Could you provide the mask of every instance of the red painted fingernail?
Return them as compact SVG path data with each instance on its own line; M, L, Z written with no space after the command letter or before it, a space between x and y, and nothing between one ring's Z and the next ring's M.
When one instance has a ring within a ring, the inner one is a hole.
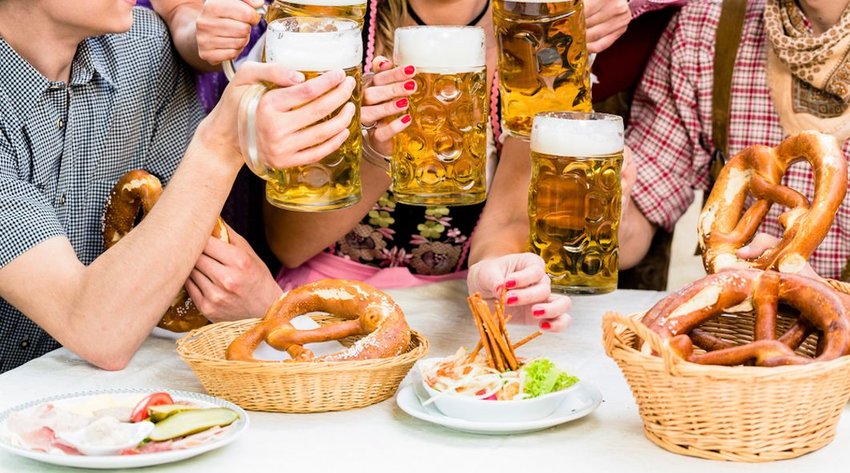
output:
M407 107L409 102L408 103L408 99L404 98L399 100L398 100L395 105L399 108L401 109Z
M388 63L389 65L389 61L385 60L379 61L378 68L384 68Z
M411 65L404 67L403 72L407 75L413 75L415 72L415 67Z
M509 289L516 287L517 284L515 280L509 280L505 282L505 287Z
M511 296L507 298L506 303L506 304L510 305L514 304L518 302L518 297L516 296Z
M402 123L406 124L410 123L411 119L412 119L410 115L404 115L401 119Z
M498 285L495 289L495 294L501 294L502 290L503 292L504 286L502 285Z
M548 330L551 329L551 324L548 322L543 322L540 324L540 328L544 330Z
M404 83L403 88L404 86L404 89L411 91L415 89L415 82L411 80Z
M533 310L533 315L536 316L541 316L545 314L545 310L543 309L539 309L539 308Z

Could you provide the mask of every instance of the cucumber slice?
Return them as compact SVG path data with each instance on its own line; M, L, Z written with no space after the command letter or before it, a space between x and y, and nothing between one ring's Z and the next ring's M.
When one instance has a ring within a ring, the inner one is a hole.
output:
M185 436L206 430L215 426L226 426L238 420L239 416L237 412L224 408L211 408L207 409L196 409L175 413L157 424L149 436L150 440L155 441L163 441Z
M167 405L160 405L149 407L148 410L150 421L155 423L160 422L173 415L179 412L200 409L200 407L187 405L175 404L169 404Z

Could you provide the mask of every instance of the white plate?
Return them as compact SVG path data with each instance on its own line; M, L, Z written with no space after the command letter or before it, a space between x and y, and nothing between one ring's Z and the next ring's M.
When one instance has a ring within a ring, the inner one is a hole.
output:
M396 397L396 402L403 411L416 418L455 430L477 434L496 435L517 434L538 431L581 418L593 412L602 403L602 395L596 387L584 381L580 381L571 392L569 397L550 415L542 419L520 422L478 422L449 417L443 414L432 404L426 406L422 406L422 400L427 399L428 395L421 386L421 383L411 382L400 389Z
M135 468L179 461L225 446L233 441L246 430L249 424L249 417L243 409L227 401L203 394L165 389L104 389L53 396L25 403L0 412L0 431L5 429L6 419L12 412L27 409L44 403L79 399L82 403L88 398L96 396L111 395L118 398L123 395L141 397L150 393L164 391L169 393L175 401L187 401L207 407L225 407L236 411L240 417L223 437L200 445L182 450L131 455L91 456L84 456L39 452L25 449L12 445L0 436L0 449L21 456L43 462L57 465L84 468L101 469Z

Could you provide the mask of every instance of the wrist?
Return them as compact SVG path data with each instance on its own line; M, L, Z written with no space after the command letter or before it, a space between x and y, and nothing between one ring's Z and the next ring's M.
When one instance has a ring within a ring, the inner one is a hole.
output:
M362 130L363 137L362 142L363 156L363 160L372 165L384 171L389 175L391 168L391 156L385 154L379 151L372 146L370 136L368 130L364 129Z
M190 149L194 148L205 155L205 159L211 164L221 164L223 169L228 169L238 171L244 163L241 151L239 148L237 139L228 133L221 133L223 123L215 116L215 110L198 125L193 138L190 144Z

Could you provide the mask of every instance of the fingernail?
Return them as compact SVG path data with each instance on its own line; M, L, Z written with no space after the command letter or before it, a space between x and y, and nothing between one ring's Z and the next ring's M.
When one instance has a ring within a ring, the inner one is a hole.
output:
M385 66L389 64L389 61L385 60L383 60L379 62L378 67L379 69L383 69Z
M396 107L402 109L408 106L408 99L404 98L399 100L395 103Z
M517 284L515 280L509 280L505 282L505 287L509 289L516 287Z
M518 298L517 296L509 296L506 301L507 306L508 305L511 305L517 303L519 299Z
M404 73L409 76L414 74L415 72L415 67L411 65L407 65L403 70Z
M303 73L297 71L293 71L291 77L291 81L299 83L305 81L305 77Z
M411 91L415 89L415 82L411 80L412 81L409 81L405 82L403 86L405 90Z
M401 119L401 120L403 124L407 124L411 122L412 119L410 115L404 115Z
M544 315L545 315L545 309L538 308L533 310L533 315L538 317Z
M544 330L550 330L551 328L551 323L547 322L543 322L540 324L540 328Z

